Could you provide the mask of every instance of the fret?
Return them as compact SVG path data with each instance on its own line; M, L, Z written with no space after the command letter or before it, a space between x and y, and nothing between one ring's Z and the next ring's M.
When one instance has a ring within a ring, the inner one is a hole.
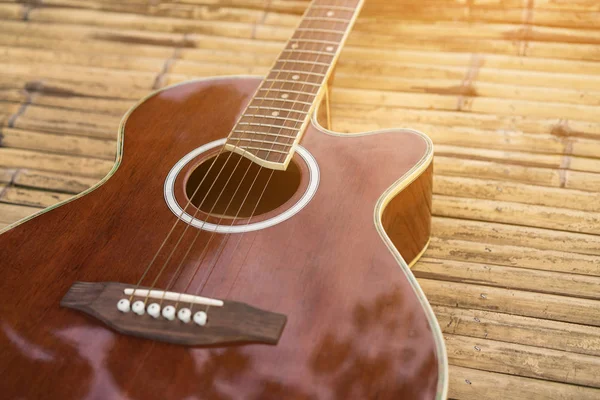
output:
M277 101L294 103L302 105L312 106L313 103L309 102L295 100L289 99L274 98L260 97L254 97L254 100L267 101ZM296 93L301 93L306 95L310 95L307 93L298 92ZM293 91L289 91L287 92L293 93ZM263 90L268 90L266 89L260 89ZM261 107L257 107L255 108L259 108ZM303 112L305 111L301 111L299 112ZM248 107L251 108L253 107Z
M338 41L319 40L315 39L297 38L293 38L289 41L291 42L293 41L310 43L325 44L339 46L340 42Z
M315 96L317 94L315 93L311 93L302 91L292 90L288 90L284 88L276 88L270 87L272 88L260 88L259 91L261 90L265 90L275 92L279 92L285 94L291 93L301 95L311 96ZM282 102L286 99L281 99ZM312 105L312 102L308 104Z
M337 30L326 29L308 28L300 28L296 29L296 32L313 32L331 34L343 35L345 34L345 30L341 31Z
M276 133L257 132L253 131L249 131L243 130L235 129L234 128L233 133L250 134L255 135L274 136L274 137L290 139L294 139L297 137L295 136L287 135Z
M282 62L298 63L302 64L315 65L327 67L330 67L331 64L330 63L326 63L313 61L295 60L289 59L281 59L277 61L277 63Z
M265 115L249 114L245 114L244 113L243 118L248 117L256 117L273 119L286 121L290 121L298 123L302 123L306 120L300 120L291 118L275 116L271 115Z
M325 75L326 74L309 71L299 71L295 70L279 69L272 69L271 72L294 74L293 76L301 74L310 75L320 77L324 77ZM291 81L288 82L291 83L307 83L314 84L320 86L322 85L314 83L308 82L306 82L299 80L299 76L298 79L295 79ZM270 81L273 79L265 79Z
M314 50L296 49L285 49L281 52L291 52L305 54L311 54L321 56L325 56L334 57L335 55L335 51L327 52L323 52ZM331 65L329 62L328 66Z
M244 138L230 137L229 140L238 140L238 144L240 140L241 141L246 141L262 143L287 147L292 147L293 145L294 144L287 143L283 143L275 141L262 140L250 138Z
M235 146L243 150L255 150L269 152L273 152L283 154L287 154L290 152L288 151L284 151L272 149L267 149L259 147L243 146Z
M266 124L259 123L245 122L239 122L238 125L242 125L255 126L265 127L281 129L285 129L289 130L296 131L300 128L296 127L288 127L280 125ZM278 136L280 135L275 135Z
M310 7L311 10L316 9L334 10L347 11L354 13L357 9L355 7L351 7L332 5L314 5Z
M323 17L306 17L302 20L305 21L321 21L325 22L344 23L349 23L350 21L351 20L337 18Z
M290 80L280 79L272 79L268 78L264 80L266 81L282 83L297 84L308 85L321 88L322 84L303 81ZM279 70L270 70L273 72L289 72L291 71ZM302 73L300 72L295 72L298 73Z
M283 108L272 107L260 106L248 106L248 109L269 110L271 110L283 112L288 112L288 113L292 112L301 114L305 114L305 110L298 110ZM306 103L311 105L313 104L311 103Z

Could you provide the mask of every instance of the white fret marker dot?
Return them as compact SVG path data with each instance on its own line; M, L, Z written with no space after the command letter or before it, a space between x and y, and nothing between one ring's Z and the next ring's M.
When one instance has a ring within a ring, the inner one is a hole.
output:
M298 75L293 75L292 78L294 80L298 80L300 76Z
M272 111L272 116L276 117L279 116L279 112L278 111L274 111L273 113Z
M293 43L291 46L292 49L296 49L300 46L296 43Z
M329 17L330 17L334 16L334 12L332 11L328 11L326 15Z
M286 93L285 93L281 95L281 98L286 99L290 96Z
M329 51L330 52L334 50L333 46L328 46L327 48L326 46L326 51Z

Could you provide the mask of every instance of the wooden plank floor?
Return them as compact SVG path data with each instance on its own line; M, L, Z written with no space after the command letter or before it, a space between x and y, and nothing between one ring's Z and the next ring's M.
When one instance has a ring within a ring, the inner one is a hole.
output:
M458 399L600 399L600 30L600 4L595 0L394 0L368 0L336 71L332 101L333 125L335 130L356 131L400 126L417 128L429 134L436 144L433 237L430 247L414 270L437 315L445 335L450 364L450 397ZM264 74L308 3L304 0L50 0L22 1L0 0L0 228L87 188L106 174L114 161L116 132L121 115L139 98L157 88L193 77L229 74Z

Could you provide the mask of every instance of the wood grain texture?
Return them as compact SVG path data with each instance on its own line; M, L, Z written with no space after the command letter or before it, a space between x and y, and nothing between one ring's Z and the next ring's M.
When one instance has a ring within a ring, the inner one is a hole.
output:
M315 156L321 173L319 187L312 201L298 215L270 228L241 235L219 236L209 243L210 232L201 231L199 243L208 243L209 257L202 258L203 246L193 246L179 276L173 264L161 273L158 266L151 270L147 280L157 279L160 288L174 277L173 291L182 291L186 285L205 296L242 302L288 316L286 326L277 346L253 345L189 349L118 334L92 318L58 306L61 297L75 280L136 283L176 218L163 201L163 181L174 163L197 146L226 136L258 85L259 79L219 79L191 83L160 92L135 108L124 125L123 159L111 178L92 192L19 225L0 236L0 259L9 261L1 285L5 351L0 358L3 392L11 397L38 396L73 398L83 393L110 394L110 398L184 398L195 393L210 393L210 397L224 396L221 383L255 398L275 397L310 398L323 391L340 398L363 397L431 399L444 388L445 363L436 341L437 329L412 286L412 276L405 276L380 236L373 216L378 198L401 177L432 159L428 140L411 130L389 131L381 134L349 137L331 136L311 126L301 144ZM90 358L102 357L113 383L95 387L90 384L98 375ZM56 358L44 363L23 353L20 343ZM23 313L35 316L43 308L43 325L22 318ZM185 229L181 223L166 245L169 250ZM193 241L193 234L188 231L180 245L184 249ZM160 253L159 262L166 260L167 252ZM222 255L212 263L223 243ZM56 240L56 229L61 231L61 240ZM403 157L397 157L397 149L402 149ZM167 375L174 384L165 385Z
M388 235L403 257L409 265L417 261L421 253L429 242L431 234L431 214L433 163L427 167L426 171L393 199L388 204L382 215L382 223Z

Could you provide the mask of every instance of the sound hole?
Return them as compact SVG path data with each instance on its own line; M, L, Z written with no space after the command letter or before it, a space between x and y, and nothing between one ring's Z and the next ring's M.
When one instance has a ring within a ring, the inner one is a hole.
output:
M202 163L191 173L185 185L188 200L201 184L200 188L192 199L192 203L202 211L213 216L223 216L227 218L245 218L264 214L276 209L292 198L298 189L301 181L301 172L299 167L292 159L286 171L272 170L258 165L237 153L224 152L217 157L213 156Z

